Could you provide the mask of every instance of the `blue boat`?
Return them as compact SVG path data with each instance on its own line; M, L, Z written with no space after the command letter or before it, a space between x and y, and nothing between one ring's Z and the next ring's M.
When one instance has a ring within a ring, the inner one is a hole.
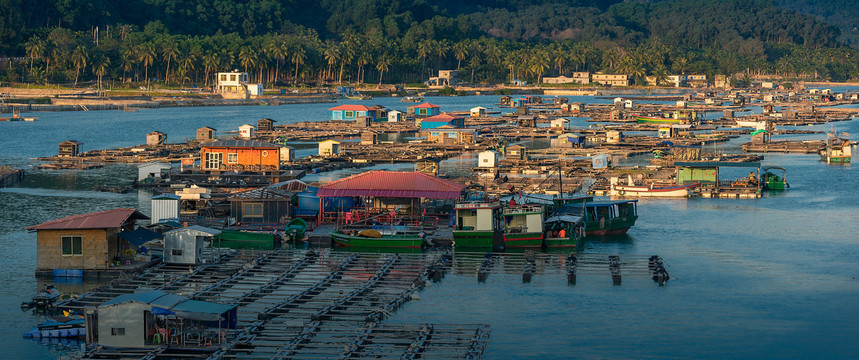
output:
M71 314L67 316L57 316L51 317L45 322L33 328L22 336L25 338L71 338L84 337L86 333L84 316Z

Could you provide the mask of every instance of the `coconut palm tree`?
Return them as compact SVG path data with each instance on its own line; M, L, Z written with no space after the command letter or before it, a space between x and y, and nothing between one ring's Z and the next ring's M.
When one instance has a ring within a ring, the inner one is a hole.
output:
M455 44L453 48L454 55L458 62L457 66L457 70L461 69L461 64L462 60L468 56L469 52L469 48L468 44L464 41L460 41Z
M130 46L125 46L120 52L120 59L122 64L123 70L123 80L125 80L127 72L132 71L136 62L138 57L136 53L134 48Z
M388 71L389 67L390 59L389 60L387 56L382 56L376 63L376 68L379 72L380 74L379 81L379 85L380 87L382 83L382 79L384 72Z
M325 51L324 56L328 66L327 75L325 78L330 78L331 76L332 66L338 62L340 58L340 48L333 43L329 43Z
M252 48L248 47L245 47L240 50L239 57L240 64L244 67L245 72L247 72L248 67L252 67L256 64L257 56L256 52Z
M161 53L166 61L165 81L165 85L169 85L169 73L171 60L175 59L179 54L178 45L171 39L169 38L161 44Z
M76 73L74 86L76 87L77 85L80 72L81 69L86 67L89 59L89 55L86 48L82 45L78 45L75 49L72 54L72 62L76 69Z
M195 66L197 59L194 54L187 54L179 60L179 68L183 70L185 76L178 76L183 86L186 80L187 74L195 70Z
M300 65L304 65L306 58L306 54L304 48L299 44L297 44L291 53L291 60L295 65L295 70L294 79L297 83L298 75L298 70Z
M355 56L355 52L352 42L345 41L339 44L340 50L340 69L338 79L338 84L342 84L342 78L344 70L345 65L351 63Z
M270 56L275 62L276 66L274 78L274 83L277 83L279 76L279 66L282 61L288 57L288 45L284 42L276 38L269 42L267 50Z
M33 60L41 58L45 48L45 42L36 36L35 35L30 38L25 45L25 49L26 53L30 60L30 71L32 74L33 64Z
M154 61L156 54L155 48L153 44L149 42L147 42L140 47L136 52L138 56L138 61L144 65L145 69L145 75L147 86L146 85L148 91L150 80L148 76L148 67L152 65Z
M103 86L103 77L110 69L111 62L110 58L104 55L100 55L93 60L92 67L92 71L96 74L97 78L98 86L100 93Z
M212 71L218 67L218 58L217 54L210 50L203 56L203 62L206 78L204 87L208 87L208 79L210 78Z

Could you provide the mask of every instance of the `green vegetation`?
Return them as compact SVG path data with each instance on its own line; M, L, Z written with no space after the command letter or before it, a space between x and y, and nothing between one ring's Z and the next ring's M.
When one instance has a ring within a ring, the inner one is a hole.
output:
M440 69L459 69L462 81L490 84L517 78L538 84L544 76L568 75L574 71L583 71L630 74L636 84L644 84L647 75L662 79L676 73L731 74L770 74L795 79L845 80L859 77L859 53L839 42L840 29L809 16L778 6L771 0L676 0L648 2L624 2L617 0L495 0L459 1L331 0L313 1L283 0L76 0L0 0L0 55L24 58L0 65L0 81L73 85L82 82L99 86L106 81L148 87L153 80L160 87L210 86L215 72L238 69L251 73L252 81L272 86L333 84L347 82L359 84L412 83L423 81ZM807 3L822 7L823 1L780 0L780 5Z

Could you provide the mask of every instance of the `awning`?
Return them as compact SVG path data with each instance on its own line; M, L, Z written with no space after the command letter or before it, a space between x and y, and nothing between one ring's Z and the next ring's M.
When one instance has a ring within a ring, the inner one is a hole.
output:
M133 246L138 247L145 243L153 240L162 238L163 236L161 234L148 230L144 228L138 228L132 231L120 232L116 236L132 244Z
M192 300L188 300L174 306L172 309L178 317L186 319L202 321L218 321L223 320L222 315L227 313L238 306Z

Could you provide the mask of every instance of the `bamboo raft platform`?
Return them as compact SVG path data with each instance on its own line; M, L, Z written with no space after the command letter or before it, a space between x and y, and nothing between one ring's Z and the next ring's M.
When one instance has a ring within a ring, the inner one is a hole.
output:
M766 143L751 143L751 142L742 144L743 151L748 152L767 153L771 152L790 153L794 153L817 154L819 150L826 142L822 140L806 140L802 141L773 141Z
M480 357L487 344L490 332L489 325L385 324L381 323L405 303L418 297L417 293L430 281L440 281L450 266L451 254L443 251L420 254L386 254L338 252L327 250L281 250L264 253L230 251L217 257L218 261L194 267L160 265L133 278L116 281L78 297L58 304L58 308L80 310L88 306L95 306L119 295L150 290L161 290L201 300L238 305L239 330L230 333L227 342L207 351L188 352L180 346L141 350L94 348L83 358L90 359L164 358L233 359L284 358L456 358L475 359Z

